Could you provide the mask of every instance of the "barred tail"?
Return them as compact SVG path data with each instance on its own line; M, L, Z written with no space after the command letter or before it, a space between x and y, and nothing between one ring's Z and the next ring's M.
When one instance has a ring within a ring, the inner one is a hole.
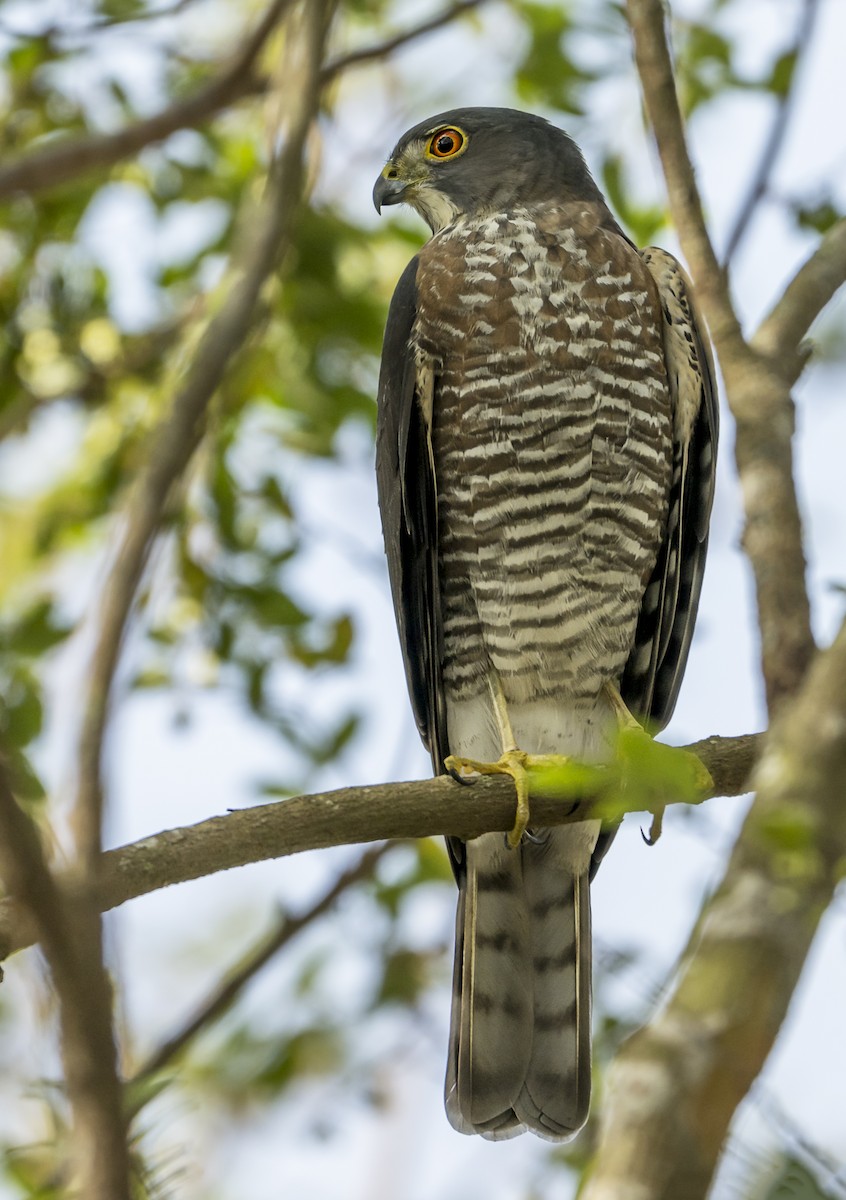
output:
M585 837L579 825L563 829L537 831L537 841L526 840L517 852L508 849L501 834L486 835L467 844L466 868L459 897L451 1034L446 1086L446 1107L451 1124L460 1131L498 1139L516 1135L528 1128L545 1138L561 1140L572 1136L586 1120L590 1095L590 914L587 871L584 862Z

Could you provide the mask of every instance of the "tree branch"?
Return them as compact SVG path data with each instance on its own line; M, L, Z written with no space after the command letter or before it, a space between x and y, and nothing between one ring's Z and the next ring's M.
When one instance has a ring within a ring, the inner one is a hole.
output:
M509 831L514 821L514 787L506 778L481 778L471 787L462 787L446 776L435 779L350 788L299 797L233 812L189 826L170 830L103 854L96 897L103 912L158 889L250 863L288 856L305 850L383 840L448 835L471 838L493 830ZM748 788L749 777L762 745L763 733L730 738L710 737L682 748L695 755L710 773L714 785L700 797L742 795ZM19 906L0 901L0 959L36 941L38 931ZM585 799L578 810L553 798L537 795L532 798L533 819L550 826L580 820L601 811L604 798ZM655 809L675 801L663 794L655 799ZM614 799L615 814L626 809Z
M797 379L809 356L801 352L801 343L813 322L846 281L846 219L840 219L823 237L813 253L797 272L752 339L753 348L774 363L783 377L791 384Z
M153 452L129 507L114 565L107 579L98 616L97 637L83 702L78 775L73 820L77 853L69 883L56 896L45 864L41 870L25 825L18 819L17 841L28 850L30 889L10 870L13 886L29 908L36 902L31 893L44 888L53 913L34 907L35 923L50 962L62 1016L62 1047L68 1091L74 1113L74 1150L80 1194L95 1200L130 1200L130 1184L126 1124L111 1021L111 993L103 962L100 910L95 894L101 862L101 826L103 798L100 762L110 688L132 600L169 495L201 437L201 419L228 360L246 336L260 288L284 246L302 187L302 150L317 105L319 65L334 0L311 0L305 11L297 44L301 49L301 77L296 79L288 139L270 173L265 199L240 265L241 270L219 314L210 322L191 370L154 442ZM7 824L20 814L11 796L0 795ZM288 0L278 0L274 7L282 11ZM13 841L11 855L20 849Z
M810 42L819 8L819 0L804 0L803 6L793 44L787 53L794 59L790 84L777 95L775 112L769 132L750 186L728 238L724 258L726 264L732 259L747 230L758 205L766 193L771 175L781 150L790 122L796 90L793 84L799 63Z
M142 1064L128 1082L134 1087L160 1072L179 1056L200 1031L228 1011L251 979L282 949L305 928L327 912L342 894L361 881L370 878L378 861L395 845L387 842L367 849L352 866L340 874L323 896L303 912L295 916L281 915L276 927L252 948L200 1004L195 1013ZM133 1118L149 1097L141 1094L132 1111Z
M696 294L708 322L720 362L729 403L737 424L735 452L743 493L746 519L743 543L754 572L761 638L761 659L769 711L798 689L814 652L800 518L793 480L791 440L794 428L794 411L788 385L770 361L745 342L730 298L726 277L719 265L703 217L702 207L687 146L676 92L661 0L627 0L627 11L634 38L636 60L648 114L654 129L665 177L672 216L696 286Z
M439 29L463 15L481 6L486 0L460 0L439 13L379 43L343 54L332 61L324 68L322 79L326 83L348 68L368 64L382 59L411 42Z
M301 78L289 81L295 109L285 144L271 169L261 207L243 230L244 242L235 260L232 284L220 312L209 322L188 375L169 412L154 436L147 464L129 503L114 562L102 591L102 602L96 619L97 637L83 699L74 818L77 846L87 875L93 878L99 853L102 806L101 756L111 686L131 606L151 547L172 492L200 440L204 415L231 359L247 337L261 287L278 262L290 238L293 220L303 189L303 148L318 102L318 82L326 13L332 9L334 0L312 1L305 36ZM277 0L274 10L283 8L283 0ZM252 42L260 43L257 30Z
M178 130L202 126L217 113L246 97L263 93L268 82L256 73L255 66L263 44L293 0L274 0L263 19L246 39L230 65L192 95L177 101L150 117L133 123L113 133L63 138L22 156L0 168L0 201L22 192L31 194L64 184L96 169L106 169L136 154L149 145L162 141ZM381 43L342 55L326 64L321 73L321 84L325 85L347 68L373 63L413 40L439 28L481 4L485 0L465 0Z
M73 1116L73 1153L76 1185L80 1194L95 1200L130 1200L129 1159L115 1044L111 1024L111 993L100 955L99 913L91 921L89 907L78 903L73 891L56 883L47 867L36 826L15 801L3 762L0 758L0 874L9 893L19 907L43 947L58 998L62 1052L69 1099Z
M63 139L23 156L0 168L0 200L22 192L31 193L58 186L95 169L108 167L137 153L146 146L164 139L179 129L195 127L205 122L211 115L259 87L254 72L255 63L267 39L294 0L272 0L263 18L246 38L230 64L215 78L192 95L169 106L153 116L131 124L113 133Z
M841 802L846 788L846 623L832 646L815 660L798 697L779 714L752 778L758 791L719 888L704 907L684 954L675 992L651 1023L626 1042L612 1068L595 1167L583 1200L616 1200L623 1195L636 1195L643 1200L697 1200L706 1194L732 1115L760 1071L778 1033L818 925L840 879L846 848L846 810Z

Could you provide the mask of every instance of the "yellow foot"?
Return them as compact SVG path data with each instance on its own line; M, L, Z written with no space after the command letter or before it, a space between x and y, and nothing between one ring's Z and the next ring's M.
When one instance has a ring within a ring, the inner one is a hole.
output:
M641 834L648 845L653 845L660 839L665 806L661 801L663 795L677 799L682 798L696 804L713 788L713 782L706 768L696 756L686 751L657 742L631 714L616 687L607 683L604 690L617 719L618 727L617 758L621 774L621 791L628 794L628 800L637 800L641 795L643 807L653 814L649 834Z
M444 764L448 772L461 781L469 782L471 776L505 774L514 780L517 796L517 806L514 826L507 836L507 844L513 849L518 847L528 826L530 813L529 798L529 773L539 769L545 772L565 769L571 762L566 757L555 755L531 755L516 748L504 752L497 762L484 762L456 756L447 757Z

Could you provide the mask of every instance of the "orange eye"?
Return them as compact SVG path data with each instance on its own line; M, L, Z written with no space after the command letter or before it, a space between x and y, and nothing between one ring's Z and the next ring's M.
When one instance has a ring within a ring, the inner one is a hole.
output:
M457 129L449 127L437 131L431 138L427 147L427 152L429 156L440 159L453 157L463 150L465 143L465 135Z

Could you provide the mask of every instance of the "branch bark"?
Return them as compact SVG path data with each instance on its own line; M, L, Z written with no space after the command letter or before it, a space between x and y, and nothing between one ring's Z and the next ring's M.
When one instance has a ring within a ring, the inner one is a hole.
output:
M752 339L752 347L771 362L790 385L798 378L809 357L801 352L801 343L813 322L846 281L846 219L840 219L823 237L813 253L797 272Z
M494 830L508 831L514 822L514 786L505 778L481 778L471 787L463 787L447 777L419 781L350 788L288 799L211 818L192 826L168 830L103 855L96 897L103 912L149 892L243 865L311 850L380 840L452 835L469 838ZM682 748L699 758L711 775L714 786L700 797L741 795L748 790L748 781L765 735L752 734L732 738L710 737ZM37 940L37 928L19 905L0 901L0 959ZM585 800L577 810L553 798L538 796L532 798L533 819L546 826L581 820L602 807L603 799ZM674 801L663 794L654 801L656 810Z
M754 346L744 340L705 227L677 101L660 0L627 0L644 96L658 142L674 218L715 343L737 428L736 453L746 512L744 544L755 574L767 701L775 721L752 781L759 788L717 893L704 907L685 953L675 993L659 1015L624 1046L612 1069L595 1166L584 1200L700 1198L706 1194L731 1117L760 1070L780 1028L820 918L832 896L846 848L846 820L839 803L846 780L846 626L827 653L814 659L801 530L792 472L793 405L788 386L798 372L796 349L804 330L837 286L839 234L800 272L789 302L779 301ZM785 345L767 344L782 320Z
M814 662L799 696L779 714L752 778L758 791L719 888L704 908L684 954L675 992L658 1015L623 1046L611 1070L595 1168L584 1194L584 1200L678 1200L705 1197L733 1113L761 1069L779 1031L820 920L841 877L846 847L846 813L842 801L846 786L846 624L833 645Z

